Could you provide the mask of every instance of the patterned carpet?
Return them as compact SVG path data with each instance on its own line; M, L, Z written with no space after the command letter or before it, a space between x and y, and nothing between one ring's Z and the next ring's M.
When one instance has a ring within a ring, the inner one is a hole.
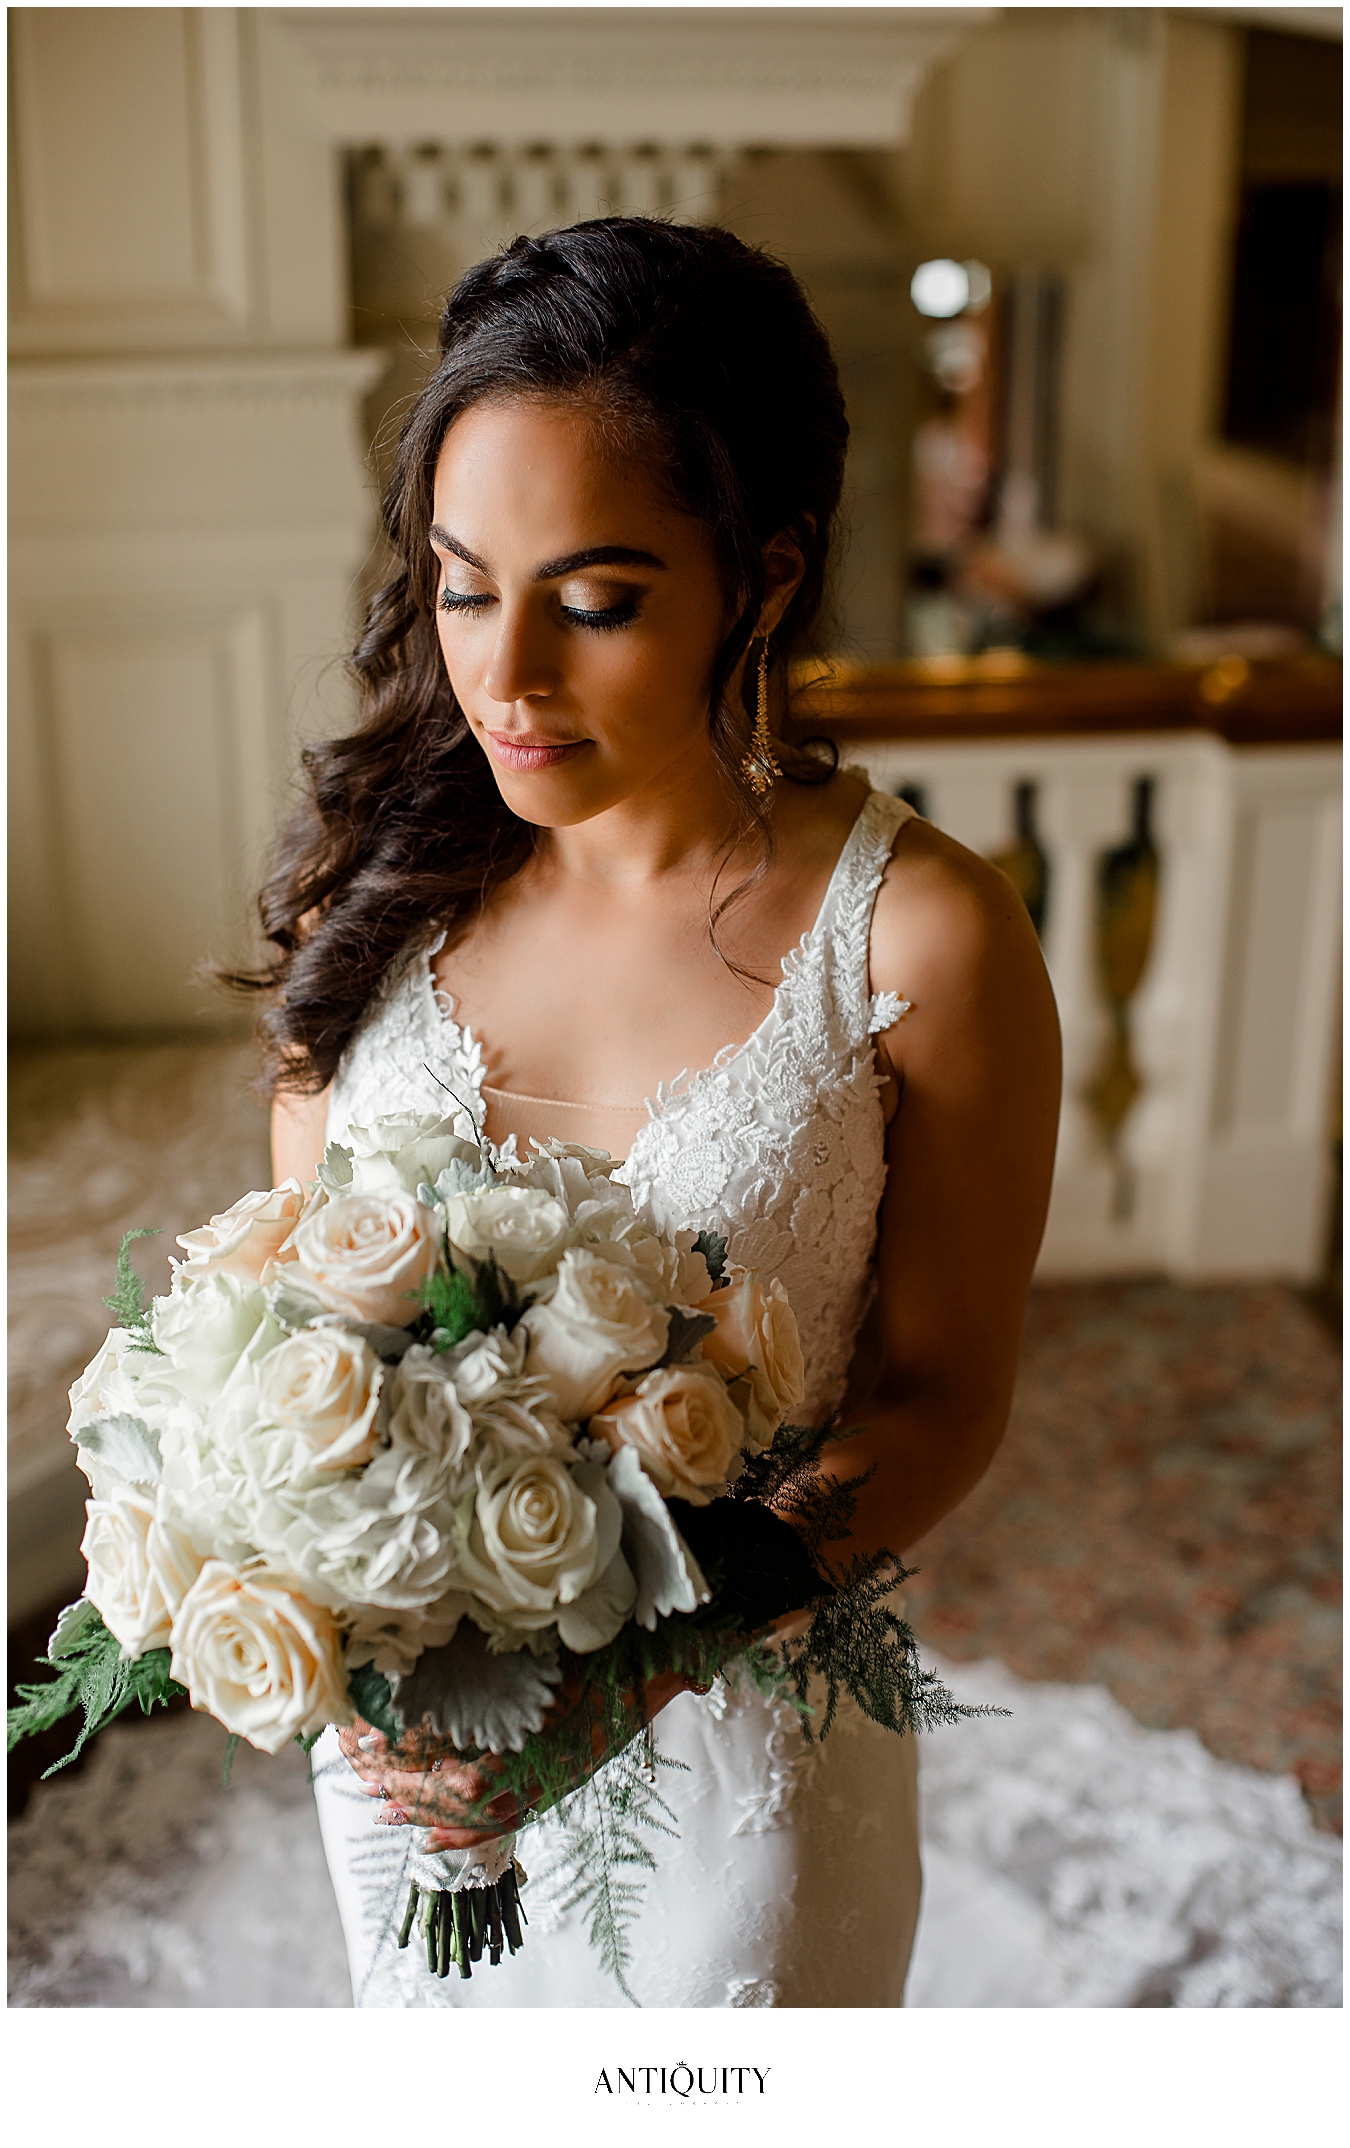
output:
M130 1043L92 1043L15 1050L9 1064L9 1180L8 1433L10 1618L45 1611L53 1594L63 1599L79 1586L84 1487L65 1434L67 1388L102 1342L110 1317L102 1300L112 1286L118 1241L128 1227L157 1227L161 1234L135 1247L135 1264L153 1292L167 1291L174 1236L268 1179L267 1115L251 1088L255 1061L247 1043L182 1038Z
M1329 1330L1294 1291L1277 1287L1182 1288L1157 1279L1039 1286L1032 1297L1012 1425L991 1471L965 1504L911 1554L922 1573L906 1592L916 1630L948 1659L996 1656L1025 1679L1105 1685L1143 1726L1192 1727L1219 1758L1297 1776L1320 1825L1340 1830L1339 1353Z

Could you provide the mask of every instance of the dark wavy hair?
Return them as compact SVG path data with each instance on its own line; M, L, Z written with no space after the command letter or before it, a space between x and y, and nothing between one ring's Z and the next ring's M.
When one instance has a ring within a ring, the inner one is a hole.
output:
M750 719L748 680L736 708L726 690L750 644L765 594L763 547L783 531L799 545L806 572L769 644L779 731L787 726L786 658L804 643L820 610L849 433L836 367L826 336L789 268L723 230L612 216L526 239L470 269L450 293L439 322L439 360L405 418L382 510L396 571L372 599L350 667L362 699L362 723L351 735L307 747L301 760L308 793L279 836L258 904L270 957L258 971L231 973L232 985L264 994L265 1087L312 1094L327 1086L369 1002L406 950L435 923L452 943L470 928L488 896L529 860L537 830L508 811L447 679L435 627L438 564L428 542L436 461L448 427L481 400L567 399L586 409L710 531L734 623L716 656L707 713L714 752L727 779L731 851L753 834L761 846L760 866L710 913L710 922L765 869L773 846L767 817L737 777ZM784 771L801 782L827 779L831 765L784 745Z

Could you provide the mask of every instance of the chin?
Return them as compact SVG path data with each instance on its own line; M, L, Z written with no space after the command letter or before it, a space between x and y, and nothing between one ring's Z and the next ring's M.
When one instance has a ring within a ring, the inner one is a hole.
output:
M494 768L499 792L509 811L520 820L542 828L564 828L583 824L617 803L627 792L606 787L603 791L593 782L580 782L567 769L524 776Z

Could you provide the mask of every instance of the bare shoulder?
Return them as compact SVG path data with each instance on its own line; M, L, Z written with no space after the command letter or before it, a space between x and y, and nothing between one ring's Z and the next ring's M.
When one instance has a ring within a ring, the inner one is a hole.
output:
M1036 935L1022 900L1004 873L928 822L916 817L900 829L875 902L869 952L872 991L897 993L912 1004L909 1016L883 1036L884 1051L897 1072L933 1052L945 1058L966 1044L980 1052L1018 1032L1036 1053L1058 1065L1058 1028L1052 993Z
M794 875L822 872L827 880L868 796L868 785L851 771L838 770L825 782L817 784L782 784L777 787L774 808L774 832L776 845Z

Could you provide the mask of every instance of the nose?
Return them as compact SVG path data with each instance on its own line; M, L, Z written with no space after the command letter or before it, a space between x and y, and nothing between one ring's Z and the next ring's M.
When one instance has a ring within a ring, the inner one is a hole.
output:
M496 637L482 682L484 693L495 702L507 706L529 699L547 698L556 691L559 681L555 666L548 661L537 622L532 623L527 608L502 603Z

